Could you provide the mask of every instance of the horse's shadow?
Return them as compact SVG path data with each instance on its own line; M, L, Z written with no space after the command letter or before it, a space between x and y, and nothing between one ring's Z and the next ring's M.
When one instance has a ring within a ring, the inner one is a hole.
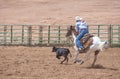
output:
M91 69L105 69L117 71L119 69L115 68L108 68L103 66L99 64L97 64L93 66L86 67L84 68Z

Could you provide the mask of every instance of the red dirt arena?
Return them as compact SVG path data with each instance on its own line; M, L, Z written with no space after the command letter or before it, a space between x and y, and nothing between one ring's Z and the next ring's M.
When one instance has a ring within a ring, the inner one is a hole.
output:
M81 65L77 63L78 64L73 64L73 57L69 59L68 65L63 64L59 64L62 59L60 60L56 59L55 57L55 53L51 52L52 51L52 47L35 47L15 46L0 46L0 79L120 79L120 48L110 48L106 51L102 52L98 55L98 59L96 63L95 67L91 67L92 62L94 53L92 53L88 61ZM120 0L0 0L0 24L74 24L75 22L75 16L79 15L80 16L85 20L86 20L88 24L119 24L120 22ZM71 47L66 47L69 48L72 54L73 56L74 54L74 49ZM86 54L81 54L80 53L79 58L84 58L82 57Z
M50 52L52 51L52 47L34 47L14 46L16 47L9 46L6 47L2 46L0 48L0 79L119 79L120 77L120 48L110 48L107 50L103 52L102 52L98 55L98 59L94 68L91 67L91 66L93 59L93 54L92 53L88 61L81 65L77 63L78 64L74 64L73 61L73 57L69 59L68 65L64 64L59 64L60 62L61 61L55 58L55 54L54 52ZM72 54L72 56L74 55L74 51L72 47L69 48ZM83 58L84 54L79 54L79 58Z

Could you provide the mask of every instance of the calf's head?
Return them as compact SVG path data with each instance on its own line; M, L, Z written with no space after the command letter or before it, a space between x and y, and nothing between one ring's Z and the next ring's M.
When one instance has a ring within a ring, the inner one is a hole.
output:
M52 52L56 52L57 50L58 49L54 46L53 45Z

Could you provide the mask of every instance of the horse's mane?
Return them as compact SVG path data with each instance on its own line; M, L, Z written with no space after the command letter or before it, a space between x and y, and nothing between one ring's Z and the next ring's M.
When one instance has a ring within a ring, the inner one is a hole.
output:
M70 31L72 31L75 35L76 37L78 34L78 32L76 32L75 26L70 26Z

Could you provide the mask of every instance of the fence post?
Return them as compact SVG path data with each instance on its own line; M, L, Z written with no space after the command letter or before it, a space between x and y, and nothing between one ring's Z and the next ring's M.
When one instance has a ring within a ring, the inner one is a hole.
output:
M13 41L13 26L11 24L11 45Z
M118 35L119 45L120 47L120 24L118 27Z
M42 26L39 26L39 44L42 44L43 33L42 35L43 30Z
M22 25L22 45L24 42L24 25Z
M28 28L28 45L30 46L32 43L32 27L30 25Z
M111 24L108 28L108 40L110 44L110 47L112 47L112 27Z
M7 30L7 26L4 26L4 45L6 45L6 38Z
M50 42L50 26L48 26L48 46Z
M60 25L58 28L58 42L60 45Z
M98 37L100 37L100 25L98 25Z

